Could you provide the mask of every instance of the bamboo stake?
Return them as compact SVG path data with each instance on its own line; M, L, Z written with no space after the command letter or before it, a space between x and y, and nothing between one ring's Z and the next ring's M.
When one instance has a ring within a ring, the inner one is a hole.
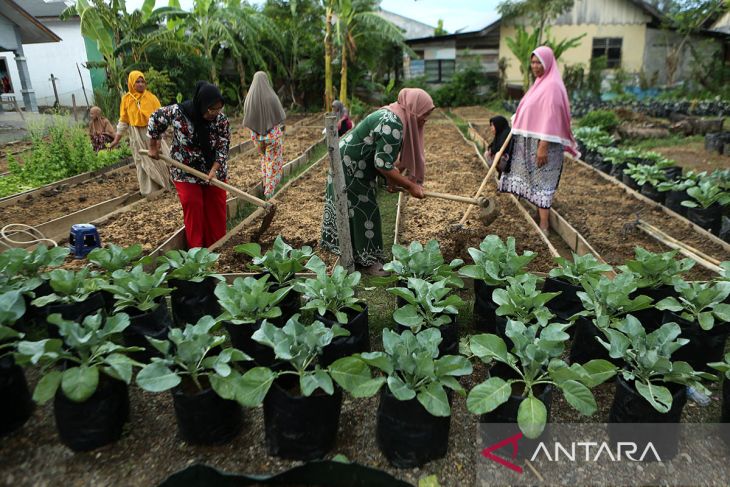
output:
M329 155L330 165L333 176L333 184L336 213L336 221L339 246L342 266L350 272L354 270L354 256L350 234L350 225L346 185L339 148L339 144L337 130L337 118L334 114L328 113L325 117L325 124L327 135L327 147Z
M716 273L720 273L722 269L716 264L706 259L709 258L719 263L719 261L703 254L699 255L691 250L681 242L672 238L660 231L658 233L653 229L645 226L645 222L640 222L637 226L639 229L651 237L669 247L677 250L684 255L695 261L702 266Z

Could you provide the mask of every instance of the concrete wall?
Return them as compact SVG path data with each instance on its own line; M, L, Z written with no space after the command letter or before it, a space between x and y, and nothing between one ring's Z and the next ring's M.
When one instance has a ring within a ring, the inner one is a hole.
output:
M89 102L93 104L93 93L91 79L89 71L81 65L87 62L87 57L84 39L81 34L78 20L65 22L57 20L49 20L41 19L44 25L60 37L63 41L54 43L26 44L22 46L28 63L32 86L35 91L38 106L53 106L55 99L52 84L50 80L51 73L57 78L56 85L61 105L70 107L72 103L72 93L76 98L77 106L87 106L76 65L78 62ZM12 64L11 71L12 75L11 79L17 100L22 103L20 80L17 73L12 53L0 53L8 59L8 65Z
M647 32L644 56L644 69L647 75L651 76L654 72L658 72L658 84L668 84L667 67L667 58L672 48L681 42L682 37L674 32L648 28ZM709 60L714 56L722 54L722 44L719 40L708 37L693 37L691 40L696 52L700 54L703 60ZM674 79L675 82L685 81L692 82L692 69L695 61L689 47L685 44L680 57L680 64Z
M592 54L593 38L619 37L623 39L621 67L626 71L635 72L640 70L644 61L644 47L646 40L646 26L642 24L628 25L611 25L583 24L581 25L559 25L551 26L550 31L551 38L559 40L573 38L586 33L579 46L568 50L562 55L558 65L562 68L567 65L582 64L589 67ZM517 29L513 26L506 26L502 24L500 38L499 56L507 58L508 64L506 75L508 84L522 84L522 75L520 71L520 63L510 50L506 42L507 38L514 37Z
M2 15L0 15L0 50L6 49L11 51L17 47L17 41L15 29L15 24L8 19Z

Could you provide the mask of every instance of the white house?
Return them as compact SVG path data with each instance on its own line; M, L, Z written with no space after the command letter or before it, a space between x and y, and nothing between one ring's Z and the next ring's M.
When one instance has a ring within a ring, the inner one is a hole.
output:
M39 21L59 38L61 42L51 42L23 44L23 49L27 63L31 84L35 92L37 106L54 106L56 99L52 80L53 75L60 105L71 107L74 94L77 106L87 106L87 98L89 103L93 103L93 94L92 83L89 70L84 67L88 59L86 45L80 29L80 22L78 17L63 21L59 20L59 15L68 6L62 1L26 0L14 0L16 4ZM0 52L0 81L4 67L8 71L12 90L16 95L17 100L22 100L20 78L12 52Z

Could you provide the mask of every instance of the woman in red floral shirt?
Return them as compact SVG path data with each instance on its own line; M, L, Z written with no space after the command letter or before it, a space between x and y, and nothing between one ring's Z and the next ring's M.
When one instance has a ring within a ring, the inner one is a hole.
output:
M208 175L204 181L177 168L170 169L183 209L185 228L188 247L208 247L224 236L226 231L226 192L208 183L214 178L223 181L227 180L227 161L230 143L230 130L228 118L222 112L224 101L222 95L217 87L209 83L201 81L196 86L193 99L185 102L160 108L151 115L148 124L148 135L151 139L149 157L157 158L162 136L169 126L173 127L173 140L170 152L172 158Z

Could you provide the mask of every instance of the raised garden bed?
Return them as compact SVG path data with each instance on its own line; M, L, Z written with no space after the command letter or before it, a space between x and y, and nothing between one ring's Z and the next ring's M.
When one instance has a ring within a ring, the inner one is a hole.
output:
M62 187L52 191L40 192L5 207L0 207L0 225L5 225L9 223L22 223L34 226L54 219L121 195L137 192L139 189L135 166L130 166L66 188Z
M420 202L410 197L403 213L399 240L403 245L415 240L423 242L435 238L440 241L446 259L457 258L468 259L467 248L477 246L487 234L495 234L504 239L511 235L516 238L519 251L527 249L537 252L539 256L529 265L532 271L545 271L552 267L551 254L543 242L515 206L507 195L497 195L493 183L488 185L484 195L497 199L500 216L487 227L478 219L478 211L473 210L463 230L453 230L450 225L459 221L469 205L435 198L426 198ZM462 138L454 124L430 124L426 125L426 161L427 166L425 188L431 191L456 194L470 197L475 194L486 174L486 170L471 146Z
M630 197L620 188L597 175L592 169L582 167L578 163L567 161L564 165L561 184L554 200L554 206L594 247L609 264L616 265L633 258L635 246L640 245L648 250L656 252L670 250L632 227L638 211L641 218L676 238L704 252L721 260L728 260L730 256L724 249L703 237L687 226L678 225L676 220L640 201ZM712 273L695 265L690 277L700 279L712 278Z

